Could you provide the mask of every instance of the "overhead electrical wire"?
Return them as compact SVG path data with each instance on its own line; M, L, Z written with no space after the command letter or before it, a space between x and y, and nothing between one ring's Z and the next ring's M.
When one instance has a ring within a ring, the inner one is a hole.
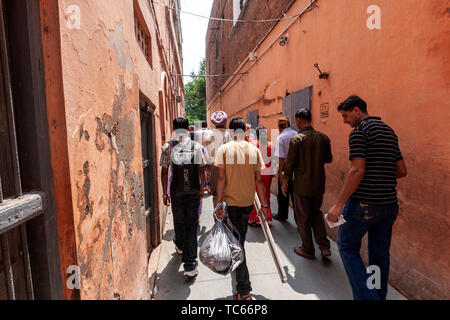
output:
M286 16L284 13L284 17L277 18L273 19L253 20L238 20L240 19L235 20L231 19L219 18L205 16L198 14L181 10L159 2L154 0L150 1L155 4L169 9L170 10L177 11L181 13L187 14L211 20L219 21L232 22L247 22L251 23L270 22L278 22L284 20L291 19L295 19L301 16L304 12L291 16ZM247 72L243 72L241 73L217 74L190 75L180 74L171 74L171 76L176 76L196 78L201 77L226 77L230 76L247 74Z
M152 3L156 4L160 6L165 7L171 10L177 11L181 13L187 14L207 19L216 21L233 22L243 22L256 23L277 22L282 20L293 19L294 19L300 16L301 14L296 15L292 16L286 16L278 18L271 19L253 20L244 20L236 19L238 20L230 19L220 18L204 16L199 14L184 11L180 9L174 8L176 7L171 7L168 5L157 2L159 1L152 0Z
M201 74L195 75L189 74L191 75L179 74L171 74L171 76L178 76L195 78L202 77L218 77L236 75L240 75L247 74L247 72L243 72L241 73L220 74Z

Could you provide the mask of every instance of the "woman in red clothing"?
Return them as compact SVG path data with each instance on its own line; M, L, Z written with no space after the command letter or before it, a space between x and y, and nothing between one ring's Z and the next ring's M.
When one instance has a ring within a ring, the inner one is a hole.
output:
M257 140L250 143L256 143L256 145L260 150L263 156L268 162L265 163L266 168L261 171L261 176L264 184L265 190L265 196L267 200L269 208L268 207L267 212L266 221L272 221L271 211L270 204L270 188L273 176L271 164L271 148L272 146L270 142L268 142L268 135L267 130L264 126L260 125L256 127L256 132ZM259 221L255 207L250 215L249 222L250 225L256 225ZM263 148L267 148L267 153L266 155Z

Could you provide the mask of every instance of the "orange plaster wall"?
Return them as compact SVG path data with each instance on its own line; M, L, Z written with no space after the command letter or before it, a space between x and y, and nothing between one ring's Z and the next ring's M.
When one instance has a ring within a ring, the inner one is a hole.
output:
M408 169L408 177L400 180L397 190L401 210L395 225L391 250L391 283L409 297L418 299L445 298L449 297L450 257L445 253L450 245L449 228L449 179L450 157L448 139L450 76L450 3L445 0L426 1L416 0L387 1L319 0L316 8L298 20L288 29L289 43L282 48L277 41L288 21L281 21L257 51L259 59L245 76L234 78L235 84L222 87L225 92L208 103L208 114L221 109L232 115L246 116L249 111L259 109L260 123L270 128L276 128L277 113L282 111L282 101L287 91L292 92L313 85L312 107L314 127L329 136L332 142L334 162L327 166L327 189L322 210L326 211L336 199L343 185L343 179L349 167L348 154L348 135L352 129L343 123L336 109L337 105L351 94L357 94L367 101L370 115L379 116L396 131ZM381 30L369 30L366 26L368 5L377 4L381 10ZM301 11L310 1L302 0L295 3L287 15L292 15ZM313 63L318 63L321 70L331 73L328 80L319 79ZM320 104L329 102L329 118L320 118ZM244 110L240 109L263 94L268 105L261 101ZM263 55L259 55L275 40L275 44ZM245 71L251 62L247 62L238 72Z
M65 178L65 183L55 183L57 203L62 205L58 210L61 256L67 255L66 248L70 248L70 242L67 238L73 237L73 255L81 270L81 299L150 299L150 294L147 270L148 265L142 163L139 105L139 95L144 96L155 108L155 157L158 161L162 149L158 91L162 86L161 74L165 69L160 53L164 48L160 49L155 21L147 1L138 1L152 37L153 69L149 65L136 40L134 26L133 1L113 1L109 2L84 0L70 1L62 0L58 2L47 0L41 6L43 20L53 18L49 32L59 32L60 44L55 44L44 38L44 54L55 55L59 62L49 59L46 74L49 123L60 129L50 131L53 144L52 159L55 172ZM70 29L66 21L71 17L65 12L70 5L78 5L81 15L81 29ZM160 222L168 211L161 202L160 170L156 164L157 193L156 197ZM167 94L173 101L176 94L184 96L183 87L179 85L176 92L168 83ZM164 13L156 12L160 31L166 28ZM59 220L64 206L68 220ZM52 70L53 64L58 62L63 70ZM66 153L66 162L56 161ZM66 278L64 261L62 265L64 282ZM71 292L66 290L65 298L71 298ZM170 127L167 119L163 119L166 128ZM173 53L167 59L175 59ZM56 90L59 95L52 95Z

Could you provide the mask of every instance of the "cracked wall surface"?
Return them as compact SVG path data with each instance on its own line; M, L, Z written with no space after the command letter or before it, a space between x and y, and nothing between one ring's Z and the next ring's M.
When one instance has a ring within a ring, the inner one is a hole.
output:
M66 20L71 17L64 11L74 2L58 0L60 24L62 71L67 137L67 145L60 148L68 148L77 260L81 270L81 299L150 299L150 292L147 272L148 258L147 244L148 230L145 214L139 101L143 96L152 106L158 106L158 90L161 86L161 76L166 64L161 58L155 20L145 1L137 1L142 10L153 38L154 66L150 67L137 42L134 28L133 1L75 1L80 8L81 20L80 28L70 28ZM155 108L155 157L159 158L161 143L159 108ZM161 185L156 183L156 214L163 216L167 210L157 196L161 192ZM164 12L156 11L161 34L167 26ZM168 92L173 101L176 94L184 96L182 85L175 90L172 85ZM159 172L155 172L156 181L160 181ZM162 44L167 46L168 40L163 37Z

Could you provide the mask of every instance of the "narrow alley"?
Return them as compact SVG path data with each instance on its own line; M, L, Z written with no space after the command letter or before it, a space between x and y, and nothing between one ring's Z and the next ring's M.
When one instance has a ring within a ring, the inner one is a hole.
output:
M261 226L248 226L245 248L252 289L251 298L268 305L279 299L297 305L299 300L367 300L385 298L386 282L390 283L387 300L450 300L450 168L449 135L450 105L450 0L108 0L0 0L0 305L16 300L135 300L161 306L203 300L215 305L231 299L250 300L246 267L239 268L239 289L230 275L216 274L198 260L198 270L190 256L194 252L195 224L185 224L185 270L175 247L173 218L195 221L200 190L205 187L219 199L227 202L240 231L246 227L246 214L258 193L263 214L270 206L273 218L284 220L290 203L294 202L302 236L301 240L291 207L288 220L268 222L288 281L282 283ZM199 250L214 224L212 196L204 197L197 233ZM333 229L317 218L319 209L333 222L343 215L347 223ZM312 261L311 229L321 245ZM383 289L365 294L368 277ZM321 255L329 256L327 236L331 243L331 258L322 260ZM277 191L292 194L286 197L276 197ZM150 316L160 314L155 307ZM367 265L373 272L367 277Z
M262 230L259 226L255 227L249 226L245 246L250 277L253 289L252 296L255 300L352 300L352 293L335 242L331 241L332 257L327 260L322 260L316 252L316 260L307 260L295 254L293 248L299 245L300 240L293 217L291 208L288 221L281 223L275 220L268 223L277 246L278 251L288 279L287 283L282 284L273 261ZM163 236L162 244L156 248L149 265L149 276L153 290L152 299L161 300L233 300L231 275L223 276L212 272L199 261L199 274L194 280L188 280L183 274L183 269L180 256L176 252L172 241L174 234L172 215L169 211ZM208 232L214 224L212 216L213 209L212 197L204 197L203 202L203 209L198 230L198 246L200 247ZM387 300L405 300L406 298L393 288L389 287ZM276 197L272 194L271 205L273 212L277 212L276 203Z

